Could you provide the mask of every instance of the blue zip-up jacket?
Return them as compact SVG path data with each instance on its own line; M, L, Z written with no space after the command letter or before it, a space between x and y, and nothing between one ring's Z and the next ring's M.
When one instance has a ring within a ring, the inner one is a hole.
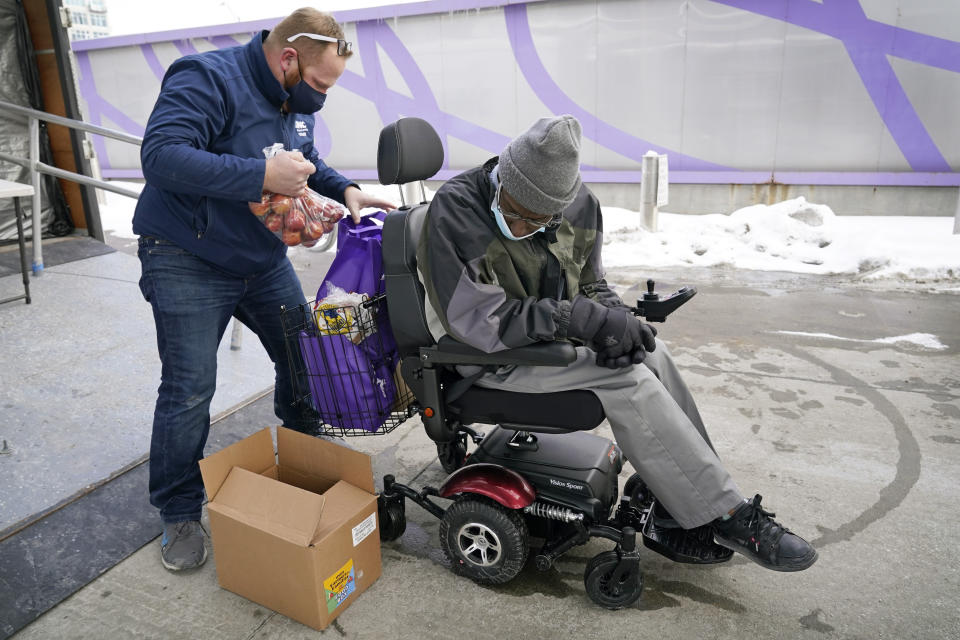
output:
M249 211L248 202L260 200L265 171L263 148L281 141L287 150L298 150L318 167L307 183L315 192L342 202L344 190L353 183L321 161L313 143L314 115L284 114L280 108L289 95L270 71L261 45L268 32L263 30L246 45L186 56L175 61L165 74L157 102L147 124L141 151L142 169L146 183L137 204L133 221L133 233L165 239L234 276L247 277L271 268L286 255L286 246Z

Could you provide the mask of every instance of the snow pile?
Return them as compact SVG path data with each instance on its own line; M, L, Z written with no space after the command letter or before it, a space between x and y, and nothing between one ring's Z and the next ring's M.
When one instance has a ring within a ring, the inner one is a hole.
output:
M604 206L604 264L608 267L689 265L702 267L725 266L748 269L786 271L817 274L850 274L869 279L892 278L915 280L960 280L960 236L952 234L953 219L944 217L836 216L828 206L810 203L802 197L771 205L752 205L729 214L688 215L659 213L660 231L653 233L641 229L639 212Z

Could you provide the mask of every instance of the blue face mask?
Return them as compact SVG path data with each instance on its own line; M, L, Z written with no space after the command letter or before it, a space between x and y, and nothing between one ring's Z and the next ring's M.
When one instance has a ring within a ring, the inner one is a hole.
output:
M539 228L532 232L523 236L515 236L510 229L500 209L499 204L496 199L491 204L491 210L493 213L498 226L505 237L510 240L518 241L529 238L537 233L544 231L544 228Z
M316 90L307 83L303 78L301 66L301 80L291 88L287 89L289 96L286 102L288 111L292 113L297 113L309 115L321 110L325 102L326 94Z

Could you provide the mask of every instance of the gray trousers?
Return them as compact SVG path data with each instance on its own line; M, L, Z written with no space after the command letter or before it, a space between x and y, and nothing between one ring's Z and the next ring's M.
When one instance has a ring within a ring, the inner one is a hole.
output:
M478 386L528 393L542 393L575 390L593 391L601 403L618 445L647 485L683 528L694 528L714 520L740 504L744 499L714 451L694 401L664 343L657 338L657 350L648 354L643 364L616 370L596 366L594 352L584 347L577 347L577 360L566 367L540 367L526 366L506 367L485 375L476 382ZM464 375L471 372L464 366Z

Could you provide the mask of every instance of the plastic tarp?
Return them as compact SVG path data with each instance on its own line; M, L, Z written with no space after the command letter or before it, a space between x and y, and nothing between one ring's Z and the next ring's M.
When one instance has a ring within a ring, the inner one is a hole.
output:
M15 0L0 0L0 52L0 100L26 107L31 108L29 95L22 73L22 56L18 34L17 13L23 10ZM29 138L27 121L23 116L7 112L0 108L0 153L26 161L29 156ZM0 204L0 240L16 238L15 214L12 199L1 199ZM0 179L30 184L30 172L24 167L0 159ZM42 226L46 229L53 215L50 197L46 180L42 180ZM31 198L22 198L21 203L25 217L25 229L30 229L32 212Z

